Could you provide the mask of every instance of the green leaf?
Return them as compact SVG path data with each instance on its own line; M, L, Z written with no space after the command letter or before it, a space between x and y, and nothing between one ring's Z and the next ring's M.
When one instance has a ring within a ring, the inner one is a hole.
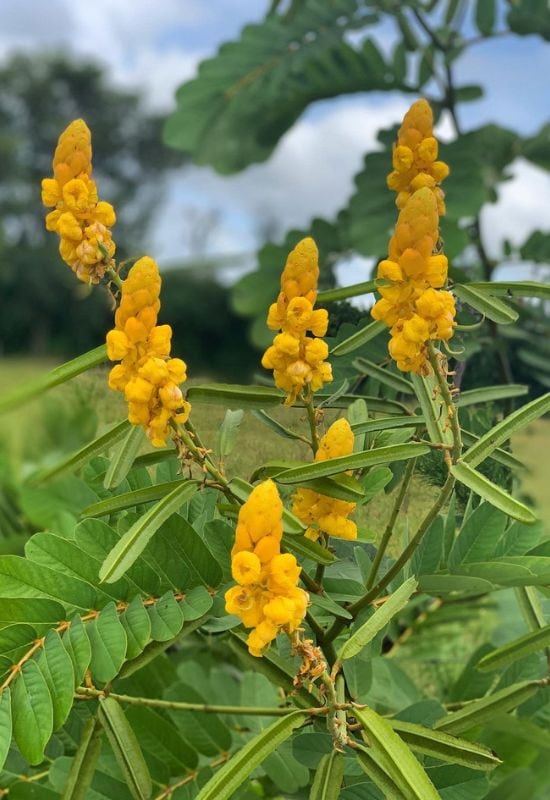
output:
M5 673L8 675L11 666L15 664L32 649L34 652L34 646L37 640L37 635L35 630L32 626L24 624L16 624L7 627L0 630L0 652L2 668L6 665ZM3 676L0 679L1 684Z
M144 549L151 538L163 523L196 493L198 487L195 481L181 481L179 486L173 490L156 505L148 511L125 533L106 558L101 568L99 576L101 582L113 582L119 579L132 565Z
M362 296L376 291L378 281L374 280L355 284L349 286L326 290L319 292L317 296L317 302L323 304L336 301L340 301L352 297ZM366 329L363 329L355 335L357 335ZM363 342L368 341L368 339L364 339ZM372 331L372 327L369 325ZM338 353L341 355L344 353Z
M412 395L415 391L412 383L403 377L387 369L381 367L373 362L361 357L354 360L353 364L360 374L371 377L399 392Z
M493 386L481 387L461 392L458 404L460 408L466 407L478 403L486 403L504 399L508 399L526 395L528 392L528 386L517 384L509 384L501 386Z
M308 800L339 800L344 773L344 759L343 754L334 750L323 756L316 770L315 775Z
M456 568L456 573L461 576L463 582L466 576L486 582L490 581L493 585L510 586L544 586L550 583L550 557L540 556L506 556L491 558L490 562L470 562L463 564ZM482 583L477 588L482 591ZM485 590L491 590L486 585Z
M347 29L377 20L376 14L368 15L350 0L334 0L328 5L309 1L293 6L291 24L287 24L286 15L270 14L260 23L245 25L238 41L226 42L214 57L201 62L197 77L181 86L177 93L177 108L164 125L164 140L169 146L190 153L196 164L209 164L222 174L237 172L253 162L265 161L282 135L292 126L310 102L352 91L386 90L396 84L391 63L387 64L375 44L363 38L356 47L344 40Z
M351 658L359 653L405 606L417 587L417 581L413 578L409 578L394 592L390 596L381 607L377 608L370 618L350 636L339 651L338 656L340 660Z
M2 593L8 596L24 598L31 596L41 595L53 599L60 600L65 605L72 605L83 610L88 610L95 607L97 599L97 593L91 585L77 578L35 563L26 558L13 555L0 556L0 584L2 588Z
M233 411L228 408L219 430L218 451L221 459L226 458L232 451L235 445L238 431L243 419L244 413L241 409Z
M44 375L25 383L14 390L0 397L0 414L19 407L24 403L53 387L67 381L76 376L102 363L107 360L106 345L102 345L56 368Z
M493 296L514 297L537 297L545 299L550 299L550 285L534 281L511 281L507 282L499 281L490 281L486 282L472 282L468 284L468 287L482 293L486 292Z
M227 725L215 714L198 711L173 711L170 715L186 740L192 742L194 747L199 753L210 756L215 756L222 752L228 752L231 748L232 737ZM207 699L189 685L182 682L174 682L165 693L165 699L183 702L207 704Z
M511 517L525 523L532 523L536 521L536 516L529 508L470 466L462 461L451 466L450 471L455 478L481 497Z
M454 541L450 551L447 563L451 571L455 571L461 564L471 562L488 561L494 556L507 524L507 516L489 503L481 503L467 518L463 524L458 536Z
M536 34L550 41L550 22L546 0L515 0L509 3L509 8L507 17L507 21L512 31L517 34L526 36Z
M138 706L133 706L128 709L126 716L144 749L152 754L159 760L167 765L172 773L179 774L196 768L198 761L197 752L181 735L174 724L165 716L150 708Z
M310 559L319 564L328 565L336 561L334 554L317 542L307 539L304 537L285 533L283 536L283 543L286 549L300 557Z
M334 601L327 595L322 595L312 594L310 597L311 604L327 612L336 617L347 620L353 620L353 616L345 608Z
M123 493L115 495L106 499L93 504L83 509L81 516L85 518L95 518L114 514L127 509L159 500L182 485L182 479L172 481L164 482Z
M455 284L453 287L453 292L461 300L474 308L483 314L489 319L500 324L510 324L517 321L519 315L516 311L500 300L485 292L473 289L469 285Z
M0 629L4 627L22 622L32 625L40 636L50 628L62 622L65 617L65 610L61 604L52 600L28 597L16 598L1 598L0 605Z
M304 482L304 488L314 491L322 495L332 497L350 502L362 502L365 493L361 483L351 476L343 474L330 477L323 477ZM301 465L301 462L268 462L253 473L251 480L264 479L271 476L277 481L280 474ZM304 467L308 462L303 462Z
M425 422L430 440L435 444L452 444L452 432L449 426L445 425L448 414L440 391L436 390L437 382L435 375L425 377L415 374L411 374L412 382Z
M513 412L490 430L479 438L477 442L468 449L461 459L474 468L492 454L499 445L510 438L516 433L546 413L550 410L550 393L547 393Z
M48 686L38 665L35 661L30 660L24 664L17 679L13 683L11 701L13 724L13 735L23 757L32 765L40 764L43 759L45 748L53 732L53 713L52 702Z
M63 645L59 634L54 630L50 630L45 638L43 649L37 662L50 692L53 706L53 731L59 729L64 723L73 705L74 675L72 660Z
M100 697L99 712L99 718L113 750L115 757L133 797L137 800L149 800L152 793L152 784L151 777L137 738L117 701L109 697Z
M351 424L352 429L355 435L362 433L367 433L388 430L393 430L405 427L420 427L426 424L425 418L420 415L413 415L402 417L384 417Z
M141 426L132 425L126 436L115 453L112 457L104 479L104 489L111 489L116 488L126 477L131 468L144 441L144 437L143 430Z
M73 799L69 794L70 800L117 800L132 800L132 796L126 785L114 760L110 747L95 766L95 771L90 769L91 775L87 776L87 769L84 770L84 779L91 780L91 784L83 797L79 792ZM55 759L50 768L48 778L49 782L59 792L63 790L67 783L74 762L71 758L63 756ZM49 800L49 795L43 798L41 794L36 800ZM55 794L51 800L58 800L60 794ZM78 793L81 786L76 785L73 789ZM90 756L96 756L93 749ZM99 726L101 735L103 729Z
M148 612L151 624L151 638L157 641L167 641L174 638L180 631L183 626L184 619L182 611L178 603L174 598L172 592L167 592L154 604L148 608Z
M93 458L104 453L113 445L120 441L123 437L127 436L130 423L125 420L110 428L111 429L83 447L52 466L38 471L30 476L29 481L30 485L39 485L58 477L68 472L75 472Z
M369 323L346 339L338 343L330 352L330 356L340 356L345 355L356 350L380 334L380 333L388 327L382 322L374 321Z
M72 760L65 784L63 789L62 800L86 800L101 750L101 739L103 731L96 718L91 718L85 723L77 750Z
M127 641L125 630L120 621L114 603L110 603L100 613L97 617L88 624L86 629L90 640L92 651L91 664L90 668L94 679L102 683L107 683L117 676L124 661L126 653Z
M256 409L251 412L254 417L263 423L278 435L283 438L295 441L297 440L304 441L304 437L299 434L286 427L273 418L264 411L260 409Z
M275 388L264 386L244 386L219 383L220 384L203 384L189 387L187 394L188 402L200 404L211 404L227 406L232 405L247 408L264 408L281 405L284 401L286 395Z
M454 735L489 722L495 717L512 710L526 701L538 690L540 684L536 681L523 681L509 686L483 698L468 703L461 709L443 717L435 723L434 728Z
M292 735L293 731L304 723L308 717L307 713L300 711L295 711L277 720L245 744L210 780L201 790L197 796L196 800L228 800L250 775L264 760L271 753L276 750L278 746Z
M455 96L458 102L468 102L477 100L484 96L483 90L481 86L477 85L466 85L455 88Z
M494 769L501 763L500 759L491 751L485 747L424 726L399 720L390 720L391 726L412 749L425 755L448 762L462 765L471 769L484 770Z
M347 470L352 470L405 460L427 454L430 450L427 446L417 443L407 443L409 444L390 445L344 456L293 468L281 473L277 477L277 482L284 484L293 484L300 483L345 472Z
M127 639L126 660L130 660L136 658L144 649L146 645L151 639L151 622L150 617L146 610L140 597L136 595L119 619L125 630Z
M204 586L196 586L186 593L184 600L180 602L180 607L186 622L197 620L205 614L213 605L213 598Z
M79 615L72 619L69 627L63 636L62 642L71 660L74 674L75 685L79 685L83 679L91 660L91 647L86 628Z
M194 529L189 522L177 514L164 523L158 534L160 539L169 543L176 558L188 567L190 575L187 579L186 587L190 588L199 584L212 588L218 586L222 579L222 572L220 566L215 560L212 554L201 537Z
M488 458L501 464L512 470L525 470L526 466L520 460L516 458L510 453L502 448L496 447L488 457ZM469 449L482 438L461 427L462 441ZM463 457L463 461L465 455L470 451L466 451Z
M356 755L358 762L370 779L381 791L385 800L403 800L404 795L396 783L387 773L380 763L381 759L376 757L372 747L368 748L359 745L356 751Z
M550 624L540 629L527 634L492 651L482 658L478 665L478 669L485 670L491 670L506 666L537 651L541 650L550 645Z
M0 772L1 774L10 747L12 732L11 695L9 687L5 687L0 694Z
M369 707L355 709L355 715L362 726L369 740L376 751L382 755L387 772L392 780L402 789L406 788L406 796L418 800L439 800L439 795L422 767L411 752L409 748L392 728L390 723Z

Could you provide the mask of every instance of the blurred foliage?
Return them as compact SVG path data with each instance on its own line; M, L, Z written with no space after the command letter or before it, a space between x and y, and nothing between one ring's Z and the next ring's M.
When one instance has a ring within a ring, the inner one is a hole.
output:
M451 175L446 183L447 215L441 222L445 251L451 260L451 277L456 280L490 280L500 264L550 263L549 233L534 231L523 245L514 249L506 241L495 260L487 254L480 218L483 207L498 200L499 185L510 177L510 167L519 156L544 169L550 165L550 125L525 138L514 131L494 124L466 131L460 126L461 105L483 97L482 74L478 85L457 85L455 77L455 63L468 60L469 47L491 37L537 35L550 40L550 13L546 0L407 0L335 0L329 4L311 0L293 0L289 3L273 2L264 21L244 27L239 40L223 44L217 55L201 63L197 77L179 87L177 108L164 125L165 142L189 155L196 163L212 165L221 174L234 173L254 163L266 160L303 111L317 100L358 92L396 91L429 97L437 119L445 112L454 127L455 139L441 147L441 157L451 165ZM280 271L288 251L300 237L310 234L317 239L322 256L321 269L323 289L334 284L334 267L356 253L376 261L384 257L397 212L386 186L396 128L379 132L380 151L367 154L348 204L331 220L313 219L309 230L291 231L279 246L269 242L259 250L257 271L242 278L233 291L234 308L251 319L251 338L258 347L266 344L265 309L276 295ZM517 380L527 374L536 394L550 382L550 368L544 344L550 328L544 302L527 300L521 307L522 326L514 328L514 339L502 336L502 328L491 322L484 323L477 345L466 353L465 385ZM397 40L389 56L378 43L381 32L392 28Z
M62 56L40 57L17 55L0 69L0 289L4 306L0 326L0 341L3 352L60 352L66 355L79 352L101 342L109 312L108 297L102 292L91 293L84 285L75 284L73 275L63 265L57 252L56 239L44 229L44 210L40 196L40 179L50 175L53 150L60 132L74 118L83 116L93 131L94 167L103 197L114 204L118 217L115 233L119 258L137 255L153 209L162 195L166 170L176 161L159 142L160 120L145 113L139 95L110 88L103 69L91 63L75 63Z
M118 260L140 256L144 240L155 220L155 210L164 196L169 169L181 164L181 159L161 144L161 119L144 111L140 95L111 88L103 69L92 63L75 63L61 56L16 56L0 70L0 292L3 300L0 320L0 352L75 355L100 344L112 323L111 301L106 291L94 291L75 281L72 273L63 265L57 252L57 239L44 229L44 210L40 197L40 179L51 174L52 153L60 131L75 117L83 116L93 131L94 169L102 196L114 204L118 217L115 232ZM193 352L193 372L241 379L249 374L252 350L247 343L242 321L231 312L226 291L216 281L197 272L172 271L164 275L163 320L175 323L175 344L179 353ZM229 346L228 329L239 346Z

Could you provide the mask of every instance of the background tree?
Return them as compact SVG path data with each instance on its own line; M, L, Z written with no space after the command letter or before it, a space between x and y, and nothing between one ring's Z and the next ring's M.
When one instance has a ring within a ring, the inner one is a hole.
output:
M177 161L160 143L160 118L146 113L138 94L111 88L102 69L93 63L76 63L63 56L35 56L17 55L0 70L0 224L0 286L3 310L0 326L0 341L5 352L21 351L73 353L100 342L110 314L107 296L100 293L90 294L84 285L76 285L71 274L60 262L55 239L45 231L40 193L40 179L50 174L52 146L61 130L74 118L83 116L94 131L94 163L103 194L119 212L115 234L120 258L137 254L162 193L167 169ZM131 199L122 206L122 198Z

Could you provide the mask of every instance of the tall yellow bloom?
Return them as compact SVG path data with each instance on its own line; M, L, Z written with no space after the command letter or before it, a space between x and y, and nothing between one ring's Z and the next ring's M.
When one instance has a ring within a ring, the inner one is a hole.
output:
M414 102L407 112L398 133L398 139L393 148L393 171L388 175L387 182L389 188L397 192L396 203L399 209L403 208L411 195L420 188L427 187L432 191L436 199L439 214L445 214L444 194L439 185L449 175L449 167L445 162L437 160L438 152L438 143L433 134L433 114L429 104L424 98Z
M225 593L226 612L239 616L246 628L252 628L247 640L249 650L252 655L260 657L281 631L292 632L298 628L306 613L309 595L297 585L301 570L292 554L280 552L283 506L275 484L269 479L255 487L239 512L235 543L232 552L232 575L237 584Z
M378 266L377 277L382 281L378 291L382 296L371 310L374 319L384 321L391 329L389 352L400 370L426 374L430 370L427 358L427 343L431 340L448 340L453 336L455 324L455 305L453 296L443 288L447 284L448 260L439 250L439 215L444 213L443 193L437 184L448 174L448 167L442 162L437 161L437 143L432 134L432 116L430 107L424 99L416 102L406 114L393 155L395 171L388 177L388 185L399 192L397 201L400 211L394 233L389 243L388 258L381 261Z
M92 152L90 131L83 119L77 119L70 124L60 136L53 160L53 178L45 178L42 182L42 200L45 206L54 209L46 215L46 228L60 236L60 255L81 281L91 284L98 283L111 265L116 248L109 229L117 220L112 205L98 199L97 186L91 177L92 167Z
M287 393L286 405L292 405L304 390L317 391L326 383L332 380L331 366L326 360L328 356L328 346L322 338L326 333L328 322L328 312L323 309L314 309L319 274L317 246L312 238L308 237L300 241L289 255L281 279L281 290L276 302L270 306L267 321L268 328L279 332L265 352L261 362L264 367L272 370L276 386Z
M122 285L120 305L115 314L115 328L107 333L107 353L110 360L122 362L112 368L109 377L109 388L123 392L128 403L128 419L132 424L143 425L153 445L163 447L169 435L171 421L185 422L189 415L190 405L184 398L179 385L186 380L186 365L180 358L170 358L172 328L168 325L156 325L160 304L161 279L156 263L150 257L143 257L135 263Z
M354 541L357 537L357 525L347 517L355 510L356 504L324 495L306 488L300 488L294 493L292 511L308 528L305 535L311 539L317 539L321 531L335 537ZM321 439L315 458L316 462L352 454L354 445L354 435L348 421L343 418L333 423Z

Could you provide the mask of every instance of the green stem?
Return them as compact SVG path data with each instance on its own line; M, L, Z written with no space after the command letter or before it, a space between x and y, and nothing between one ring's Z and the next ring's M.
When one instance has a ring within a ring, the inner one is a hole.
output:
M106 269L106 273L111 281L116 284L119 289L123 288L122 287L122 281L118 273L112 268Z
M348 607L348 611L355 618L359 612L377 598L393 579L401 570L413 555L432 523L449 499L455 484L455 479L449 475L436 501L422 522L417 531L397 560L381 579L364 595L354 603ZM325 641L330 642L340 633L347 623L337 619L325 635Z
M317 643L319 645L323 642L324 638L324 631L322 627L315 619L312 614L308 611L305 618L316 637Z
M462 450L462 444L460 426L458 416L458 412L452 397L447 380L446 375L441 368L441 365L431 340L428 344L428 357L436 378L444 401L446 406L453 436L453 448L451 454L451 459L454 464L460 458Z
M366 582L367 589L370 589L374 583L383 557L386 551L393 532L394 527L410 483L415 467L416 459L411 459L407 464L404 476L393 506L387 525L382 536Z
M313 402L313 397L310 392L307 397L304 397L304 404L307 412L311 438L311 446L314 456L316 455L319 445L316 420L315 415L315 410Z
M143 706L178 711L197 711L207 713L242 715L272 716L281 717L292 713L297 709L293 708L259 707L254 706L250 707L169 701L153 698L136 697L112 692L108 695L120 702L128 705ZM82 699L86 697L95 698L105 696L105 692L92 688L79 686L76 690L76 699ZM325 707L307 709L313 715L326 713Z
M534 587L517 587L514 590L518 604L527 624L532 631L536 631L545 626L546 622L536 591ZM545 657L550 671L550 647L545 647Z

